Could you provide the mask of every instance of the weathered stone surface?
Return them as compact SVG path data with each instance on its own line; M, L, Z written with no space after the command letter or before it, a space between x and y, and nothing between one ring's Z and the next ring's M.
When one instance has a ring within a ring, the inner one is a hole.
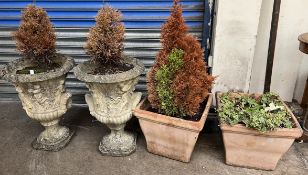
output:
M100 143L99 148L100 152L104 155L113 156L127 156L131 154L136 151L136 138L137 138L135 133L124 132L124 126L126 125L122 124L124 125L120 125L120 130L117 130L113 128L113 127L109 125L108 127L114 129L111 129L111 133L103 137L102 141Z
M303 109L298 103L299 102L286 102L286 103L292 112L296 117L300 117L304 114L304 110Z
M111 129L111 133L103 137L102 141L100 142L99 149L103 155L120 156L124 156L129 155L136 150L136 137L133 135L124 131L124 127L127 121L131 119L132 115L132 109L135 108L141 99L142 93L134 93L135 87L138 81L140 75L144 70L144 66L141 62L134 58L126 58L123 60L128 64L132 64L134 67L128 71L114 74L102 75L87 74L96 67L88 61L74 68L74 72L78 80L85 81L88 88L89 88L90 94L86 94L85 98L90 110L91 115L95 117L99 121L107 125Z
M28 59L21 58L13 61L7 64L5 72L7 72L6 73L3 78L13 83L23 83L36 82L48 80L59 77L66 74L67 73L73 68L74 64L74 62L72 58L64 55L58 54L58 57L56 58L56 62L63 66L59 67L61 68L56 68L56 69L47 73L40 73L32 75L28 74L16 74L16 71L22 69L26 67L33 66L31 63Z
M53 151L58 151L65 147L69 142L75 133L75 131L64 126L61 126L56 129L55 128L55 132L47 132L48 129L47 129L41 133L39 137L33 140L32 145L33 148L38 150ZM59 131L59 130L63 130L64 131Z
M32 146L37 149L56 151L65 146L69 141L72 135L68 128L59 125L59 120L63 114L65 114L67 110L71 105L71 94L66 92L64 83L65 83L66 74L73 68L74 62L72 58L59 55L55 61L61 65L61 67L49 72L30 75L31 74L16 74L16 71L33 65L26 59L18 59L8 64L4 78L9 81L15 86L24 109L30 118L38 121L46 128L39 136Z
M128 64L131 64L135 67L125 72L113 74L103 75L95 75L89 74L87 73L91 70L95 69L97 65L92 64L88 61L83 63L79 65L74 68L74 72L77 78L82 81L86 82L95 83L116 83L121 82L132 79L133 78L139 77L140 74L144 71L144 67L143 63L135 58L125 57L124 62Z
M6 66L2 65L0 65L0 78L1 80L4 75L6 71Z

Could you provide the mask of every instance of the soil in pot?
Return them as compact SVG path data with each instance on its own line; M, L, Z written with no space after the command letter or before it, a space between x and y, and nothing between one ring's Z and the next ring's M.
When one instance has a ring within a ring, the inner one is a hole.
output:
M123 62L119 62L121 63L116 63L110 64L112 63L106 64L100 64L99 67L97 67L89 72L89 74L97 75L101 75L114 74L125 72L129 70L134 68L135 67L131 64Z
M36 66L32 66L26 67L20 70L17 70L16 73L19 74L30 74L30 70L33 70L34 72L34 74L40 73L49 72L56 69L61 67L61 65L57 63L53 63L49 68L45 67Z
M206 98L200 105L200 106L197 113L195 115L191 116L187 116L181 117L181 119L189 121L196 121L196 122L200 120L201 118L207 103L208 98ZM158 111L158 110L151 107L147 109L150 112L152 112L164 115L168 116L167 115L163 113ZM178 118L180 117L174 116L169 116L172 117Z

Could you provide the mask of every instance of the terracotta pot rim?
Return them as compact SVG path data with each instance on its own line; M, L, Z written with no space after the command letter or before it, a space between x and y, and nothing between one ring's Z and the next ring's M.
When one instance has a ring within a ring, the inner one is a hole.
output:
M22 58L17 59L9 63L8 64L5 71L6 72L3 78L11 82L25 83L30 82L37 82L44 81L59 77L66 74L67 73L74 67L74 59L69 56L61 54L57 54L56 60L60 61L61 63L61 67L49 72L44 72L31 75L29 74L16 74L17 70L30 64L29 60Z
M84 82L99 83L116 83L121 82L132 79L139 76L144 70L144 64L139 60L135 58L129 57L124 56L124 62L129 64L133 64L134 68L124 72L114 74L98 75L94 75L86 73L94 66L88 61L84 62L76 66L73 71L77 79L78 79Z
M291 116L293 123L295 127L293 128L277 128L276 130L263 133L251 128L248 128L242 124L238 124L233 126L220 122L220 128L225 132L242 133L240 134L253 135L263 136L276 137L281 137L298 138L302 136L303 131L300 126L296 118L289 108L282 100L280 97L278 97L280 101L281 101L288 112ZM222 92L218 92L216 93L217 101L217 107L219 110L220 106L220 98L223 93ZM251 95L253 94L243 93L234 93L233 94L247 95ZM219 112L217 116L219 117ZM255 95L259 95L261 94L257 94Z
M133 114L139 119L147 120L152 122L170 126L187 130L190 130L195 132L199 132L202 130L210 108L212 103L212 94L209 94L208 99L200 120L198 121L191 121L173 117L149 111L145 109L141 109L143 105L149 103L147 100L147 97L144 98L133 111Z

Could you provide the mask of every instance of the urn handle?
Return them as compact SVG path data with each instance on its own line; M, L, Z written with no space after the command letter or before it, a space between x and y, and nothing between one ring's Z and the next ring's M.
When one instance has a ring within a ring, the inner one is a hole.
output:
M4 77L6 75L7 71L7 66L5 65L0 65L0 78L1 80L3 76Z
M142 95L142 93L140 92L134 92L132 98L132 103L133 101L132 105L132 109L133 109L137 106L141 99Z
M61 97L60 104L61 102L61 108L66 111L66 110L70 108L72 104L71 95L72 97L71 93L67 92L66 92L62 94Z
M88 94L86 94L85 97L86 103L88 104L90 113L93 112L94 112L94 107L95 109L94 105L94 101L92 95Z

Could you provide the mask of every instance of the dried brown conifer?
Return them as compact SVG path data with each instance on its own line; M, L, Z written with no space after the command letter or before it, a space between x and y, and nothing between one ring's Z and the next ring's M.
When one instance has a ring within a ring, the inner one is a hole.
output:
M170 87L172 89L174 104L184 113L189 116L195 115L201 104L206 98L215 78L207 74L206 69L206 65L204 59L204 51L196 38L187 33L187 27L185 24L182 14L182 7L179 3L179 0L174 0L174 4L172 10L171 15L163 26L161 36L162 49L157 56L154 64L147 77L148 85L147 84L148 98L153 108L155 108L162 112L161 103L157 89L157 82L156 75L158 70L164 65L168 64L168 56L173 49L180 49L184 51L183 61L184 61L183 67L175 74Z
M188 34L188 28L186 24L185 26L185 21L183 16L182 13L182 7L179 3L179 0L174 0L174 3L173 8L171 12L171 14L166 23L162 26L161 39L163 50L169 53L176 46L179 41L183 37Z
M109 64L115 64L119 63L122 59L123 45L125 29L123 24L121 22L122 18L122 14L116 9L112 8L108 6L104 6L98 13L96 20L96 25L90 29L88 39L85 47L86 51L91 57L91 61L100 65Z
M185 111L186 114L191 116L195 114L198 110L202 102L206 99L211 88L214 80L213 76L207 74L206 69L206 64L204 60L204 51L201 47L200 43L198 42L196 38L190 35L187 35L181 39L177 44L178 48L184 50L184 65L182 69L176 75L173 81L172 87L174 94L174 101L176 105L180 108Z
M167 63L167 58L169 53L171 52L172 48L176 48L176 45L177 41L187 34L188 30L188 28L185 24L184 19L182 15L182 8L180 4L178 4L179 0L175 0L171 14L167 21L162 27L161 37L162 49L158 54L156 58L155 62L152 68L149 72L147 76L147 80L148 82L147 87L148 95L148 99L152 105L153 108L159 109L160 103L158 97L158 95L156 89L156 84L155 75L158 69L163 65Z
M55 32L47 14L45 10L41 8L36 7L33 5L29 5L23 10L21 18L21 23L17 31L13 32L12 35L16 42L16 46L18 51L25 56L25 58L29 59L39 67L45 67L49 68L52 63L53 63L52 59L56 53L56 45L55 47L56 37Z

